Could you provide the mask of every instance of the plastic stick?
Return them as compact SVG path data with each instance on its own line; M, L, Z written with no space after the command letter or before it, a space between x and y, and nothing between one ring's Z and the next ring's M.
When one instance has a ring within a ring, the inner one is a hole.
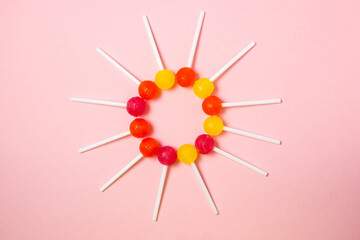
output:
M141 82L134 76L130 73L123 67L114 59L103 50L99 47L97 47L96 50L111 63L116 67L124 74L130 79L138 85L140 85Z
M156 203L153 215L153 221L157 221L159 209L161 201L163 190L165 182L168 166L164 165L163 168L162 172L161 177L160 183L157 196Z
M197 167L195 163L193 162L191 165L193 169L198 180L199 181L202 188L211 207L214 213L214 214L218 214L218 211L208 190Z
M126 107L126 103L117 102L105 101L101 100L89 99L73 97L72 96L71 101L78 102L87 103L96 104L112 106L121 107Z
M236 129L224 126L223 130L226 131L241 135L256 139L265 141L276 144L280 145L281 143L281 141L274 139L259 135Z
M249 168L257 172L258 173L262 174L263 176L267 176L268 174L268 173L246 162L245 161L238 158L216 147L214 147L214 151L230 159L243 165L244 166Z
M142 156L144 155L140 154L137 156L120 171L108 181L105 184L105 185L100 188L100 191L103 192L105 190L119 178L135 164L141 159L144 157Z
M194 40L193 38L193 43L191 48L189 57L187 65L187 67L191 68L192 66L193 61L196 50L199 37L202 26L205 13L206 12L202 11L200 13L200 17L199 17L195 33Z
M280 99L272 99L270 100L264 100L252 101L236 102L222 103L222 107L232 107L243 106L260 105L269 104L280 103L283 101Z
M92 149L103 145L116 140L122 138L131 134L130 131L126 131L126 132L121 133L117 135L103 140L96 143L90 145L86 147L79 149L79 152L82 153L84 152Z
M221 75L237 61L244 55L252 48L255 46L255 42L251 42L248 46L239 53L224 66L209 79L210 81L214 81Z
M155 55L156 60L159 67L159 70L163 70L164 68L159 52L153 35L148 19L146 15L145 16L144 14L143 19L147 33L148 36L154 53Z

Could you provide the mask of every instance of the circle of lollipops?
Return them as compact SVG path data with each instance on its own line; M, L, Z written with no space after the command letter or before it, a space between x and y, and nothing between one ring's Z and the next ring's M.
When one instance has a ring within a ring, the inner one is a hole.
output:
M164 90L169 89L177 82L181 87L189 87L193 86L194 93L199 97L204 99L202 106L203 111L210 116L204 122L203 126L204 130L207 134L203 134L197 137L194 145L190 144L185 144L179 147L177 151L172 146L162 146L153 138L145 138L149 132L150 128L150 124L143 118L136 118L130 123L129 130L112 137L103 140L80 149L79 152L82 153L108 143L130 135L139 138L143 138L139 147L140 154L138 155L113 177L100 188L102 192L105 190L141 159L145 157L157 157L163 168L153 216L153 221L157 220L161 200L168 167L175 163L177 159L186 164L190 164L197 178L214 213L218 215L218 211L195 163L199 154L207 154L214 151L264 176L268 176L268 173L237 157L216 147L213 136L219 135L222 131L226 131L256 139L265 141L276 144L282 144L279 140L274 139L241 130L232 128L224 125L222 119L217 116L224 107L232 107L281 103L281 99L262 100L258 101L235 102L223 103L217 96L211 96L214 89L213 82L238 60L254 47L256 43L252 42L240 52L210 78L201 78L196 81L196 74L192 67L194 57L205 13L201 11L197 26L188 61L187 66L180 69L175 75L169 70L164 68L147 16L143 16L146 31L150 41L159 69L155 76L155 82L151 81L140 81L130 73L106 52L98 47L97 51L136 84L138 85L139 96L131 98L125 103L72 97L71 101L113 106L125 108L129 114L135 117L141 116L145 112L147 105L147 101L156 97L160 89Z

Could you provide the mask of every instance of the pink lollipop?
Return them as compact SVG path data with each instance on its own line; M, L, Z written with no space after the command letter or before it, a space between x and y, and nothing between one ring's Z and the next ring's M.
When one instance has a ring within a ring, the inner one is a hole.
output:
M162 173L159 187L156 201L156 205L154 211L153 217L153 221L156 221L158 216L159 209L161 200L166 177L168 166L169 166L176 162L177 158L177 153L175 149L169 146L164 146L159 149L158 154L158 159L161 164L163 164L163 169Z
M146 104L145 102L142 98L138 97L133 97L129 99L126 105L126 108L129 114L135 117L141 116L146 110Z
M158 160L159 160L161 164L168 166L172 165L177 159L177 154L175 149L169 146L165 146L161 147L158 153Z
M204 134L202 134L197 137L195 141L195 146L200 154L207 154L213 151L215 144L214 140L213 139L210 135Z
M195 146L199 152L199 153L203 154L207 154L213 151L222 155L227 158L232 160L254 171L259 173L264 176L268 176L268 173L262 170L243 160L216 147L215 148L215 143L213 139L210 135L204 134L198 136L195 142Z

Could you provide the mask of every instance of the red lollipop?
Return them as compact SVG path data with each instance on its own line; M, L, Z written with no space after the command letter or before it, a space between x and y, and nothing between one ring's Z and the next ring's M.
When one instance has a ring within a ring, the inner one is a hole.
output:
M164 146L160 148L158 154L158 160L159 160L161 164L168 166L172 165L177 159L177 153L175 149L169 146Z
M141 82L138 88L139 95L144 99L147 100L153 99L158 93L159 89L156 84L152 81L150 81L146 80L146 81Z
M216 115L221 112L222 106L222 102L218 97L214 96L210 96L206 98L205 98L202 104L202 108L205 113L212 116L215 115Z
M196 79L196 74L193 69L192 69L188 67L184 67L180 69L179 69L175 76L175 79L180 86L184 87L188 87L193 85Z
M149 132L150 130L150 126L148 122L144 119L140 118L135 118L131 123L129 129L131 133L131 135L137 138L142 138L146 136Z
M159 151L160 147L159 143L154 139L152 138L146 138L142 140L140 144L139 149L141 153L144 157L153 157L157 155Z
M142 98L138 97L133 97L129 99L127 103L126 108L129 114L135 117L137 117L143 114L146 110L146 104L144 100Z
M195 146L200 154L207 154L213 151L215 144L215 143L213 139L210 135L206 134L202 134L197 137L195 141Z

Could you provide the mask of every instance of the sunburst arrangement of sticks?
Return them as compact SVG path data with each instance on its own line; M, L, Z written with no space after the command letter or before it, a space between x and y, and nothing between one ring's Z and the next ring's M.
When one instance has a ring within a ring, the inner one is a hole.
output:
M82 153L116 140L131 135L137 138L143 138L139 147L140 154L138 155L113 177L100 188L100 191L104 191L134 165L140 160L145 157L157 157L163 168L153 216L153 221L157 220L161 200L168 167L174 163L178 159L183 163L191 165L197 178L214 213L218 215L218 211L195 163L199 154L207 154L214 151L264 176L268 176L268 173L237 157L216 147L213 137L225 131L276 144L281 144L281 141L249 132L225 126L221 118L217 116L223 107L233 107L281 103L281 99L262 100L258 101L234 102L224 103L216 96L211 95L214 89L214 81L251 49L255 46L255 42L251 42L246 48L241 51L210 78L201 78L196 80L197 73L192 69L194 57L205 13L201 11L196 30L188 61L187 66L182 68L175 74L169 70L164 68L147 16L143 16L146 31L150 41L159 69L155 76L155 81L141 81L135 77L122 66L112 57L98 46L97 51L131 80L138 85L139 96L130 98L127 103L72 97L71 101L104 105L126 108L129 114L136 117L130 124L129 129L112 137L100 141L78 150ZM156 97L160 89L164 90L169 89L176 83L183 87L192 87L195 94L199 97L204 99L202 106L203 111L210 116L204 122L203 126L206 133L197 137L194 144L185 144L181 146L176 150L170 146L161 146L155 138L146 137L150 130L150 125L144 118L137 118L145 112L148 101Z

